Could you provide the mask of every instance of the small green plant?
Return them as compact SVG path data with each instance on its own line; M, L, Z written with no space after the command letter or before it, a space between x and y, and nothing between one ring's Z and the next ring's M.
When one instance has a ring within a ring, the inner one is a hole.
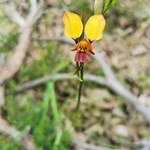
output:
M11 52L13 48L18 41L18 35L20 34L16 33L16 29L15 28L8 34L2 34L1 32L0 37L0 52Z

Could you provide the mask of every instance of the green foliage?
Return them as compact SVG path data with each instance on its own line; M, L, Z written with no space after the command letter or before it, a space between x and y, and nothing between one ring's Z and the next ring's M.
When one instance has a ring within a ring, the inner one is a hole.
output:
M14 125L17 129L23 132L25 128L29 125L31 128L31 133L36 144L36 147L39 148L55 150L67 150L72 138L69 132L61 128L61 122L60 117L58 111L57 104L55 96L54 88L54 84L50 82L46 87L45 93L43 99L44 100L39 102L35 101L31 101L31 98L24 95L24 99L21 100L23 101L18 101L12 96L8 96L7 98L5 110L6 116L6 118L10 124ZM6 140L0 142L3 144L0 144L2 147L5 146L7 147L5 148L14 146L13 150L15 149L17 150L19 149L17 143L6 143ZM50 109L50 105L51 103L51 107ZM23 96L22 94L21 97ZM48 110L53 110L51 111Z
M115 3L116 5L117 0L104 0L103 3L102 10L102 14L103 14L108 10L106 9L110 9L108 8L114 5Z
M11 139L7 138L4 136L0 135L0 149L3 150L20 150L20 145L15 141ZM9 143L9 144L8 145L8 143Z
M94 7L94 13L96 14L100 14L98 13L104 14L109 8L117 3L117 0L95 0Z
M0 52L9 52L13 49L15 45L18 41L18 32L17 34L16 29L14 29L10 32L8 33L10 34L2 34L1 32L0 37Z
M81 72L79 71L81 71L83 67L83 63L80 64L80 66L77 62L76 64L76 68L77 67L75 71L70 74L69 77L73 77L73 76L77 75L78 80L81 82L83 82L83 79L81 77Z

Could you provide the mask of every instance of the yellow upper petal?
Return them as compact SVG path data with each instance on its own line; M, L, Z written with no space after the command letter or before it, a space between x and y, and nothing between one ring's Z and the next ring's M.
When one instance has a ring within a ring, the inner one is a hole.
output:
M64 28L64 33L67 37L71 38L76 39L80 37L83 31L83 26L82 22L80 18L77 14L70 12L65 12L63 16Z
M90 39L92 41L98 40L102 38L102 33L104 29L106 23L104 17L101 15L94 15L90 17L85 26L85 33L89 40Z

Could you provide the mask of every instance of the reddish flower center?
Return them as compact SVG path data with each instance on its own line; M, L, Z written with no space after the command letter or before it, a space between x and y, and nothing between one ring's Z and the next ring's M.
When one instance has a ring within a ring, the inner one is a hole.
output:
M72 50L73 51L77 50L79 52L76 53L75 60L77 62L84 62L84 63L88 61L88 59L87 52L91 52L89 53L94 54L93 49L92 51L92 47L89 41L85 38L83 39L82 39L79 43L78 42Z

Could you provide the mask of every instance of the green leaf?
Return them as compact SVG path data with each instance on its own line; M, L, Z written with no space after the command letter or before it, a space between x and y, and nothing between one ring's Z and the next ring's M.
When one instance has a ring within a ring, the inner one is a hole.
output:
M83 66L83 62L80 66L77 66L77 69L68 76L71 77L72 77L79 74L79 72Z
M79 73L78 72L77 77L80 82L84 82L83 81L81 77L81 74Z
M117 3L117 0L103 0L103 4L101 13L103 14L111 7Z
M116 4L117 2L117 0L112 0L111 4L112 6Z

